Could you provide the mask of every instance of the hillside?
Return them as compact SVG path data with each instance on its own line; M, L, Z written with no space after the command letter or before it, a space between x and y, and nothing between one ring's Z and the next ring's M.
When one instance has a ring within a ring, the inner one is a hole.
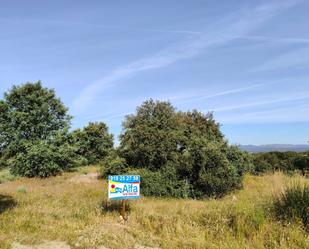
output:
M241 150L250 152L255 153L263 152L278 151L283 152L290 151L301 152L305 151L309 151L309 145L304 144L302 145L283 144L268 144L266 145L241 145L239 146Z
M48 178L43 180L22 178L0 184L0 248L26 249L37 248L69 249L86 248L86 249L107 248L113 249L120 248L167 248L286 248L309 248L308 240L300 224L288 224L284 225L273 219L268 207L273 193L278 193L284 185L296 178L303 180L300 176L288 177L278 173L273 175L257 176L245 176L244 189L228 195L222 199L216 200L190 200L151 198L143 198L137 201L131 201L129 220L125 225L119 218L116 204L111 205L106 202L106 182L95 177L96 168L85 168L82 172L66 173L60 176Z

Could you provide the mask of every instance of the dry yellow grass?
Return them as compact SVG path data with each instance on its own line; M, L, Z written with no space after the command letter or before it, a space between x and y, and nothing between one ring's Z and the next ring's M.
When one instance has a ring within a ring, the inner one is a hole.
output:
M268 208L273 192L279 191L289 181L299 177L287 177L279 173L265 176L245 176L244 189L231 194L220 200L189 200L146 198L131 202L131 208L129 220L125 225L119 223L118 219L119 215L117 211L104 211L102 207L107 198L106 181L93 181L89 183L73 182L72 178L81 173L76 172L46 179L29 179L21 178L17 180L0 184L0 248L9 248L13 242L31 245L50 240L66 241L72 248L97 248L102 245L108 248L134 248L136 244L164 248L263 248L309 248L305 232L300 224L292 224L284 225L273 219ZM97 168L89 168L93 172Z

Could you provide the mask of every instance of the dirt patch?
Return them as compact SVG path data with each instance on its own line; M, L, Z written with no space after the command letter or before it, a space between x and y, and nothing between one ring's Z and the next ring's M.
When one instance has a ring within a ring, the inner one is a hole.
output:
M136 244L134 248L135 249L161 249L158 247L150 247L137 244Z
M17 243L13 243L12 245L12 249L70 249L70 247L67 243L63 242L53 241L49 241L51 242L45 242L41 244L34 246L20 245L22 244Z
M78 175L73 177L69 179L69 182L78 183L94 183L99 181L98 178L98 173L87 173L89 174Z

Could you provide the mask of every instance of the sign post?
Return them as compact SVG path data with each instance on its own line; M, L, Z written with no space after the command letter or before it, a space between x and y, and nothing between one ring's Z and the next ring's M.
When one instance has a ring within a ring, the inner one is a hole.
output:
M138 175L112 175L108 177L108 198L111 200L121 200L121 206L120 213L123 219L126 221L127 219L125 207L126 201L129 199L135 199L140 198L140 176Z

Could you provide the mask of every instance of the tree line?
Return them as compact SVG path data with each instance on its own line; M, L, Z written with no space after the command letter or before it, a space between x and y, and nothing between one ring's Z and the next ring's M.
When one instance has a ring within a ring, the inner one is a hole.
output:
M297 171L301 172L304 176L309 169L309 152L295 152L291 151L285 152L280 152L274 151L272 152L268 152L253 154L253 162L254 166L253 173L258 174L274 171L292 172Z
M204 114L196 110L185 112L176 110L169 102L148 100L136 109L136 113L125 117L121 134L119 147L114 147L113 136L104 122L92 122L81 129L71 130L71 123L72 117L68 114L68 110L57 96L54 90L43 87L40 81L12 87L0 102L0 167L8 167L14 175L30 177L48 177L81 166L92 164L101 164L100 172L102 177L112 174L140 174L142 178L142 191L144 195L199 198L207 196L220 197L231 191L241 188L243 176L246 172L263 173L276 167L283 168L280 154L261 154L253 156L240 150L237 146L229 145L221 131L220 126L214 119L212 113ZM285 161L285 169L299 169L308 163L308 154L293 160L293 167Z

